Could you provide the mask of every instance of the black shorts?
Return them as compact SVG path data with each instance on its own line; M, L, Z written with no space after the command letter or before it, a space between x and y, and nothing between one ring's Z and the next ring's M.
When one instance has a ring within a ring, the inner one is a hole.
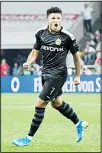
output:
M62 93L62 87L64 84L66 80L67 76L65 76L62 78L55 78L46 76L42 76L42 84L43 88L39 96L39 98L45 101L46 102L53 101L56 97L61 95Z

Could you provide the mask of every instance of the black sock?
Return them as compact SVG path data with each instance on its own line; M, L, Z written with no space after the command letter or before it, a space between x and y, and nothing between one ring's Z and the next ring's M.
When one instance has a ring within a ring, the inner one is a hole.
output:
M56 109L63 115L67 118L69 119L75 124L79 122L79 120L76 114L70 106L70 105L64 102L63 102L61 106L57 108L54 109Z
M28 133L29 136L34 136L34 135L42 122L43 118L44 118L45 108L43 108L35 107L35 111L34 118L33 117L32 122L30 127L30 131Z

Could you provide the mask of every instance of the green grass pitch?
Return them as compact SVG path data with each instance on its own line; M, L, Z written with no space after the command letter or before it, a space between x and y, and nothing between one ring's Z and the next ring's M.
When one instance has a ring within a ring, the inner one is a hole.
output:
M29 146L22 147L18 147L12 144L11 141L16 138L25 136L27 133L29 129L34 112L34 106L36 101L38 97L38 94L33 93L35 94L2 94L1 97L1 151L4 152L100 152L100 126L101 128L100 121L100 104L101 98L100 94L63 94L63 100L69 103L73 108L82 120L85 120L89 122L89 127L85 131L84 139L79 143L76 143L76 132L74 124L69 120L68 120L64 117L57 111L52 108L49 103L46 109L45 117L43 122L34 137L33 140Z

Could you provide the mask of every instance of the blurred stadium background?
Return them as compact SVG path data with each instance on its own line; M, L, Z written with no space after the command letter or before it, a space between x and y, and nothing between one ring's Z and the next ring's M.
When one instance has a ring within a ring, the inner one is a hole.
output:
M102 36L101 23L101 14L102 16L101 2L87 2L89 6L93 8L92 17L92 33L86 33L85 29L83 25L83 17L81 13L83 11L85 2L18 2L2 2L1 5L1 62L0 66L1 74L1 90L2 94L1 99L1 150L4 152L13 151L19 152L23 151L24 152L28 151L31 152L45 152L60 151L71 152L100 151L100 104L101 99L100 95L101 91L101 75L102 53L101 40ZM41 53L36 61L36 63L31 65L30 71L26 71L22 70L22 64L25 62L28 55L32 49L35 40L34 35L39 27L46 26L46 10L52 6L57 6L61 8L63 12L63 26L74 34L80 46L81 66L81 85L75 88L72 84L72 79L75 71L72 56L69 52L66 60L68 71L69 76L63 88L64 93L63 96L64 100L69 102L75 109L79 114L82 119L88 120L89 124L89 130L86 131L85 140L79 144L75 144L75 131L73 126L69 121L67 126L66 123L66 119L64 119L55 111L49 106L47 109L46 116L44 122L39 130L36 135L35 141L29 146L25 148L17 148L10 143L13 138L25 135L29 128L30 123L34 112L34 105L36 101L38 94L41 90L41 82L40 78L42 66L42 62Z

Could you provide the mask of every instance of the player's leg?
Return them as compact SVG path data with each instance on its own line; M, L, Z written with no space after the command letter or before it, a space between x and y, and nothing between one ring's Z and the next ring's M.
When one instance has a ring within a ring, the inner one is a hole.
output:
M45 106L46 108L47 103L39 98L37 102L35 107L35 111L34 116L31 123L30 129L28 133L25 137L21 138L14 139L12 142L14 144L18 146L24 146L28 145L31 141L34 135L40 126L44 118L45 110Z
M39 97L35 106L35 111L34 116L31 123L30 129L27 135L25 136L27 137L22 138L18 138L13 140L12 143L18 146L23 146L28 145L31 141L34 135L40 126L44 118L45 110L46 104L47 106L46 98L46 94L47 90L46 87L48 83L49 82L46 82L42 77L42 84L44 85L43 88L42 92L41 96L42 94L42 99L40 98ZM44 99L46 100L41 100Z
M31 128L30 126L30 131L28 132L28 136L29 138L33 137L36 132L38 129L44 117L45 109L46 105L55 98L58 93L58 91L57 93L58 89L62 87L62 84L60 80L60 83L59 82L59 80L57 79L52 78L48 77L43 77L42 79L43 89L39 96L38 102L36 104L34 118L32 119ZM57 85L58 83L59 85L59 88Z
M42 77L42 81L43 89L39 96L39 97L35 106L35 113L33 118L32 121L29 132L28 131L28 136L29 138L34 136L34 135L40 126L40 125L42 122L44 118L45 110L46 107L48 103L47 102L46 94L48 91L47 87L48 89L48 82L47 78ZM40 96L41 94L42 96L43 97Z
M40 125L42 122L44 117L45 109L46 106L48 102L53 100L56 96L58 94L58 90L62 87L63 83L62 84L61 80L65 81L65 77L64 79L59 79L47 77L43 77L42 79L43 89L40 94L39 97L39 98L37 102L35 108L35 112L33 120L32 118L32 122L30 128L30 129L26 137L22 138L19 138L12 141L15 145L22 146L28 145L31 142L32 138L40 126Z
M29 138L33 137L36 132L38 129L43 120L45 111L45 108L49 101L51 101L54 96L56 93L56 85L52 83L55 81L53 79L48 77L44 77L42 81L43 87L43 89L39 96L39 98L37 102L35 108L35 112L33 120L32 118L31 128L30 126L30 131L28 132L28 136Z
M44 100L42 100L39 98L35 106L35 111L34 116L31 123L30 129L28 133L28 137L31 138L32 138L40 126L40 125L42 122L44 118L45 110L45 108L47 104Z
M75 125L76 126L77 134L78 135L77 138L77 142L78 142L82 139L83 135L84 127L85 129L88 125L88 123L84 121L79 120L78 116L77 115L69 104L64 102L63 100L62 102L62 98L61 95L62 91L60 90L57 97L56 98L53 102L51 102L52 107L59 111L59 112L67 118L71 120Z
M51 103L52 107L56 109L63 115L69 119L75 124L77 124L79 121L79 119L77 115L73 110L71 106L67 103L63 101L62 100L61 94L59 97L58 95L57 98L52 102ZM59 92L61 93L61 91Z

